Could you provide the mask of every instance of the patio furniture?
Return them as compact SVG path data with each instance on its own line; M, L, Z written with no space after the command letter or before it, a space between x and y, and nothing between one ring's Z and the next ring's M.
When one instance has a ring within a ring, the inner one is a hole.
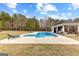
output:
M18 37L20 36L16 36L8 34L6 35L8 35L8 39L12 38L16 39L14 38Z

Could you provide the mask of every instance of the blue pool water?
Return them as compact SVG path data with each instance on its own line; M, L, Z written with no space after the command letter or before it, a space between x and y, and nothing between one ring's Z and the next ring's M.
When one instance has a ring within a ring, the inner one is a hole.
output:
M58 35L55 34L50 32L39 32L35 34L27 34L22 36L25 37L32 37L41 38L54 36L54 37Z

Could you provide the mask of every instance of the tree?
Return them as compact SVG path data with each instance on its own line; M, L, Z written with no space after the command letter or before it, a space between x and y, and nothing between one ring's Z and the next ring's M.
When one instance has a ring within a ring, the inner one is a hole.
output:
M14 14L13 17L14 20L13 21L14 28L17 30L25 30L27 19L24 15L20 14Z
M24 15L20 14L18 14L18 22L19 30L24 30L26 26L27 20L27 19Z
M6 29L6 25L7 27L6 23L5 25L6 21L10 20L10 15L7 13L3 11L1 12L0 13L0 21L1 29Z
M27 24L27 29L31 31L34 30L38 30L39 28L39 24L38 20L34 17L33 18L29 18Z
M41 30L43 30L43 19L40 19L39 23L40 29Z
M74 20L75 22L79 22L79 18L75 18Z
M44 23L44 28L47 30L45 31L51 30L51 27L55 24L56 24L57 21L56 20L51 18L51 17L46 18L48 19L44 19L46 20L42 23Z
M7 13L3 11L0 13L0 21L3 20L7 21L8 20L10 19L10 15Z

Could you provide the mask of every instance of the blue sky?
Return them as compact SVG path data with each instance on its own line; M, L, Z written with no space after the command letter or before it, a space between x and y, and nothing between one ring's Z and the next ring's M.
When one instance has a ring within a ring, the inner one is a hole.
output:
M19 13L25 15L27 17L31 17L36 16L39 20L41 18L45 18L46 16L57 19L73 19L77 17L79 17L79 4L77 3L78 4L74 3L0 3L0 12L3 11L4 11L10 14L11 15L13 15L15 13Z

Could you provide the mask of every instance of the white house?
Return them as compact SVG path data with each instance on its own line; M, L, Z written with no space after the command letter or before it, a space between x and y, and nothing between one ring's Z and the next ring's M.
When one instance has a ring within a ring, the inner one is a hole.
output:
M68 33L72 33L79 32L79 23L75 22L63 22L63 23L52 26L51 30L52 28L52 32L56 33L61 32Z

